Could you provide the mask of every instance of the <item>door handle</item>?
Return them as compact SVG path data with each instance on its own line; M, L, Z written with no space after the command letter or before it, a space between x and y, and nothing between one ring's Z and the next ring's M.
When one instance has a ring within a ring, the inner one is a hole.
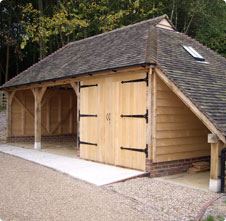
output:
M109 121L110 121L110 113L107 113L106 116L106 120Z

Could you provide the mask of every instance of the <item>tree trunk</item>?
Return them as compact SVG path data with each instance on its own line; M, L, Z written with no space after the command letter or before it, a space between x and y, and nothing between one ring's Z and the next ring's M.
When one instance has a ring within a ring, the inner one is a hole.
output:
M45 56L45 52L44 48L45 46L43 41L42 38L40 38L39 43L40 51L40 55L39 56L40 60L44 58ZM38 7L40 12L40 16L44 15L43 14L43 4L42 0L38 0Z

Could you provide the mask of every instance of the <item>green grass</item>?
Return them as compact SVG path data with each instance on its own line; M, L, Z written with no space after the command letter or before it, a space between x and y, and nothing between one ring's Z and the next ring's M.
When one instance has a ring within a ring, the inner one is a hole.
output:
M1 106L0 107L0 112L7 110L6 109L5 107Z
M223 221L226 219L224 217L220 216L215 217L211 215L208 215L208 217L202 221Z

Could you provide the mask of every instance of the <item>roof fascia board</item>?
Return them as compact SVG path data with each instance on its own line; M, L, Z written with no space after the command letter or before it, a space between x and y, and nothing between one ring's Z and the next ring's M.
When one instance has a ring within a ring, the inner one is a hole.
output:
M199 110L187 96L185 96L183 92L169 79L168 78L160 68L155 68L155 72L160 78L182 101L202 122L212 133L216 134L223 143L226 143L226 139L224 135L220 132L210 120Z
M141 69L143 70L147 69L148 71L149 66L153 64L151 63L142 63L144 64L139 64L127 66L123 66L121 67L108 69L97 71L86 73L75 75L65 77L61 78L50 79L43 81L30 83L14 86L5 87L1 87L0 90L5 91L22 90L29 89L34 87L51 86L57 86L61 85L70 84L71 81L79 81L82 79L80 78L88 77L92 76L109 74L117 72L119 73L121 72L137 70Z

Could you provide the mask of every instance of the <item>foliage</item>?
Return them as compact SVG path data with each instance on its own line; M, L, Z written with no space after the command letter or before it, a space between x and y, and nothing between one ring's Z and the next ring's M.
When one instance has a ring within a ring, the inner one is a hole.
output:
M108 0L51 0L47 1L39 0L20 0L19 3L15 0L2 0L0 6L0 83L3 83L5 79L11 78L31 65L69 42L107 31L133 23L158 16L166 13L179 31L186 33L226 57L226 4L224 0L116 0L112 1Z

